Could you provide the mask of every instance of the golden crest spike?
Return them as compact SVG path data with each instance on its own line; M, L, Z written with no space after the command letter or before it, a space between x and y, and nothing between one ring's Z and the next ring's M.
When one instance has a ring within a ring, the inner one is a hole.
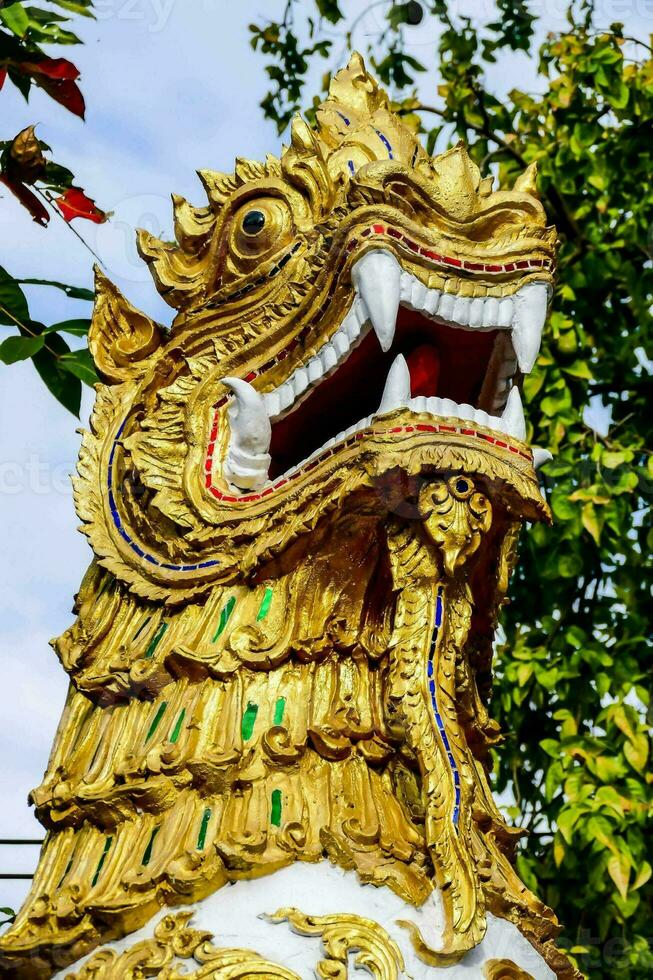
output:
M156 322L134 307L96 265L94 269L95 277L96 299L88 339L89 348L98 372L107 383L114 384L140 377L145 373L148 358L159 348L164 338L164 330Z
M363 57L358 51L353 51L348 62L346 70L353 74L362 75L367 74Z
M432 164L436 179L436 197L449 210L464 218L472 213L478 208L478 194L481 183L480 170L470 157L462 141L452 148L433 158Z
M279 157L269 153L266 156L266 171L269 176L280 177L281 175L281 163Z
M374 77L367 72L363 58L356 51L351 57L347 67L337 72L330 81L327 99L317 108L317 115L321 136L331 145L337 145L343 132L355 128L363 121L368 122L371 116L380 109L389 109L389 100L387 94L379 85Z
M207 169L197 170L197 174L204 188L208 198L211 203L220 207L237 186L236 181L233 175Z
M265 166L257 161L238 157L235 162L235 175L239 182L245 183L259 179L265 176Z
M214 220L213 210L208 206L200 208L194 206L180 195L174 194L172 196L175 235L179 243L191 248L198 243L202 243L209 233Z
M289 148L284 148L281 159L282 174L296 185L304 189L309 195L315 216L332 204L333 186L324 157L321 145L315 133L300 115L296 113L291 124L291 142Z
M488 197L492 193L494 185L494 178L491 174L481 180L478 190L480 196L484 197Z
M321 155L318 142L313 131L302 117L298 113L293 116L291 124L291 149L303 154L316 155Z
M523 193L538 197L537 177L538 171L537 162L533 161L516 179L513 186L513 191L519 193Z

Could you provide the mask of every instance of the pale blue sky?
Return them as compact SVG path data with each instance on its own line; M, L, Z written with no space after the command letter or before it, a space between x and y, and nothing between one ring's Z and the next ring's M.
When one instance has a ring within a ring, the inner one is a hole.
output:
M8 82L0 95L3 138L40 119L39 135L54 148L56 161L72 167L81 185L115 216L108 226L74 223L105 263L107 272L133 302L167 324L171 311L158 297L133 247L135 226L170 235L170 194L173 190L201 203L202 194L194 170L208 167L230 170L235 155L263 158L267 151L278 151L280 142L273 125L262 120L258 104L266 89L261 60L249 48L247 25L253 20L276 15L285 5L279 0L96 0L99 21L79 23L86 44L69 52L80 69L88 108L86 124L57 107L36 89L28 106ZM0 534L3 544L0 566L0 648L4 688L0 732L0 838L42 836L42 831L26 802L28 791L40 781L63 704L68 681L47 641L70 625L72 599L91 556L84 538L77 531L68 475L74 467L79 441L74 418L53 401L29 363L0 368ZM16 276L35 276L90 286L92 258L60 220L46 230L34 225L6 191L0 195L0 263ZM631 32L644 36L650 28L653 0L610 0L602 5L606 23L625 19ZM87 305L68 302L58 291L31 289L32 315L49 322L87 313ZM524 55L506 57L491 73L497 92L534 85L534 67ZM35 848L0 848L0 872L32 871L36 860ZM537 0L532 6L544 15L539 32L563 27L564 0ZM415 30L412 54L432 62L433 31ZM19 905L28 882L1 882L0 905ZM478 19L495 8L488 0L461 0L456 7ZM366 35L377 28L384 9L379 5L359 27L356 42L363 49ZM343 0L341 7L353 18L367 3ZM423 97L433 101L434 75L423 77ZM85 423L92 396L86 389L82 417Z

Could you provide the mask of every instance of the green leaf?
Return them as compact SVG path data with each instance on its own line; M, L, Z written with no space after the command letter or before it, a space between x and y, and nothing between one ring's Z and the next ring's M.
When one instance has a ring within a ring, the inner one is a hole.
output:
M640 773L645 773L649 752L649 744L646 735L642 733L635 736L632 741L625 742L623 750L626 758L633 769Z
M0 19L10 31L21 38L25 37L30 25L30 18L27 12L18 1L0 10Z
M79 14L79 15L94 18L95 16L92 7L93 0L50 0L58 6L71 12Z
M619 892L621 898L625 900L628 894L628 888L630 876L630 865L624 855L617 853L608 859L607 868L608 872Z
M45 330L45 334L63 332L77 336L86 336L90 328L91 320L87 318L79 318L59 322L51 325Z
M52 334L48 339L48 346L49 350L44 347L33 357L34 366L45 384L57 400L74 415L78 417L81 403L81 381L61 365L61 360L64 355L71 353L70 348L59 334Z
M576 577L580 574L582 567L582 557L577 553L573 552L559 557L558 562L558 571L561 577L570 579Z
M319 14L331 23L335 24L342 20L342 14L339 8L337 0L316 0L316 4Z
M29 311L27 301L17 281L7 273L5 269L0 266L0 323L8 325L26 324L29 320Z
M83 300L93 301L95 296L92 290L82 287L76 287L56 281L46 280L34 278L29 278L25 279L15 280L21 284L30 285L37 285L48 286L62 290L65 294L71 298Z
M637 890L647 883L651 878L653 871L651 865L648 861L644 861L638 871L631 887L633 891Z
M600 544L600 540L602 527L602 523L592 502L586 502L583 506L581 511L583 527L587 530L595 542L598 547Z
M604 451L601 456L601 461L602 465L609 469L614 469L629 461L629 454L623 451L619 452L615 451Z
M60 363L64 370L69 372L91 387L99 381L90 353L87 349L82 349L71 352L62 356L60 360Z
M41 335L36 337L20 336L14 336L6 338L0 345L0 360L6 364L10 364L33 357L44 345L45 338Z

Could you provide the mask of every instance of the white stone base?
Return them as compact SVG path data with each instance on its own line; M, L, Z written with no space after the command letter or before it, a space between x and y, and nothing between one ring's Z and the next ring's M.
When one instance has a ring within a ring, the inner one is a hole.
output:
M416 957L406 931L396 924L396 919L410 919L418 925L426 942L434 949L441 948L443 914L439 896L436 892L418 909L405 904L390 888L362 884L355 873L324 862L320 864L297 863L264 878L227 885L197 904L181 907L194 910L190 927L212 932L214 946L246 948L292 970L307 980L313 980L315 967L324 954L320 939L299 936L292 932L288 923L274 924L259 916L290 905L309 915L352 913L374 920L384 928L400 947L406 967L404 976L413 980L428 980L440 974L447 980L479 980L484 977L483 964L492 959L508 959L538 980L555 980L555 974L513 924L489 914L487 934L481 944L456 965L442 969L427 966ZM138 941L152 937L156 925L161 918L180 909L164 909L142 929L107 947L120 951L130 948ZM56 975L57 980L78 969L85 961L81 961ZM369 975L351 967L350 976Z

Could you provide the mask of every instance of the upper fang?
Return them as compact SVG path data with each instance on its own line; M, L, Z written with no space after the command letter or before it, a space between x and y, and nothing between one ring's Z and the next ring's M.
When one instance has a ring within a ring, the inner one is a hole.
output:
M524 374L528 374L532 370L540 348L543 327L546 319L549 289L545 282L531 282L522 287L513 297L514 307L514 314L512 336L513 347L517 356L519 367Z
M372 326L376 333L383 351L387 353L393 342L400 299L401 268L398 261L391 252L380 249L375 249L364 254L353 266L351 274L354 285L365 304Z

